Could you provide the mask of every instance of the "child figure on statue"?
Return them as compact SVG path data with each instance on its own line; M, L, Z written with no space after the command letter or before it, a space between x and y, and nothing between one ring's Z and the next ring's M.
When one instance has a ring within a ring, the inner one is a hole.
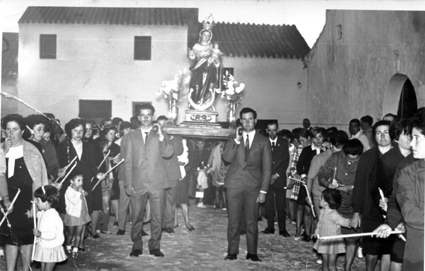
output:
M222 62L222 57L223 53L220 51L218 43L213 43L215 44L210 44L211 57L210 58L210 64L213 60L214 62L214 64L218 64Z
M38 237L34 249L34 261L41 262L42 271L49 271L53 270L57 262L61 262L67 259L63 246L62 246L65 239L63 232L63 223L58 213L54 208L55 204L57 204L59 200L59 191L54 187L50 185L46 185L40 187L34 191L35 203L39 211L37 215L38 220L37 227L33 229L34 236Z
M339 238L326 240L321 240L320 237L337 235L341 235L341 226L347 227L351 227L351 220L342 217L336 210L341 206L342 198L338 190L330 189L326 189L322 194L320 205L321 208L319 221L314 235L318 238L314 246L318 253L322 254L323 263L322 264L322 270L337 270L336 265L337 257L339 253L345 253L345 244L343 238Z

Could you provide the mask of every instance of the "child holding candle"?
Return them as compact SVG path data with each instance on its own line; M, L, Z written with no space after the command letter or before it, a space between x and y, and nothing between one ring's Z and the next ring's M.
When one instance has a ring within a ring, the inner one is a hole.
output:
M344 240L341 238L326 240L320 240L320 236L329 236L341 234L341 226L351 227L351 220L342 217L336 210L340 207L342 200L339 190L330 189L326 189L322 194L320 205L321 208L319 221L314 235L318 238L314 246L318 253L322 254L322 270L337 270L336 265L337 255L340 253L345 253L345 247Z
M77 257L78 255L79 246L81 241L81 235L83 228L90 220L87 204L85 198L87 194L83 189L83 174L77 170L74 170L70 175L70 185L67 189L65 194L66 212L64 220L64 223L68 230L66 241L66 248L68 253L71 253L71 248L72 250L72 257ZM72 248L72 241L74 238L74 247Z
M54 207L59 202L59 191L54 186L48 185L40 187L34 191L35 203L39 211L37 214L38 221L37 228L33 228L33 233L38 239L34 247L34 256L33 260L36 261L41 262L42 271L50 271L54 269L56 263L66 260L67 256L62 245L64 241L63 226L62 220Z

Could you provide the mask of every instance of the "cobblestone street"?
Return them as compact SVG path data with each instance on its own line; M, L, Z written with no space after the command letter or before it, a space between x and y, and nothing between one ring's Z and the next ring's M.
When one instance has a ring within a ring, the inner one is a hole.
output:
M195 227L195 231L190 232L185 228L182 216L179 212L179 227L175 229L175 234L162 233L161 250L165 254L165 258L156 258L150 255L147 246L148 236L144 237L144 254L137 258L129 257L132 245L129 234L131 226L128 222L125 236L116 236L117 227L113 227L111 222L110 227L113 234L109 235L103 235L98 239L86 239L86 251L79 253L78 258L70 258L64 263L57 265L55 271L96 270L119 270L124 271L151 270L235 270L321 270L321 266L316 263L316 257L312 250L313 244L294 240L295 225L287 223L287 228L292 237L286 238L279 236L277 232L273 235L259 234L259 243L258 254L262 262L258 263L245 260L246 250L246 243L245 236L241 236L240 253L237 261L224 261L227 249L226 233L227 221L227 212L209 207L203 210L193 205L190 209L191 224ZM355 258L353 270L364 270L364 260ZM343 270L344 258L342 254L338 260L339 270ZM0 263L0 270L7 270L4 258ZM263 230L266 226L266 221L259 221L259 229ZM150 233L150 223L144 226L146 232Z

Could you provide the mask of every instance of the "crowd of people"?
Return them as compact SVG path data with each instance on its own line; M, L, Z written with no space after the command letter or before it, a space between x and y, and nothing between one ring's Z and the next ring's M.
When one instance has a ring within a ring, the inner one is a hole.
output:
M0 218L5 221L0 227L0 253L4 249L8 270L15 270L18 251L21 251L23 270L29 270L32 260L40 262L42 270L53 270L56 263L85 252L85 238L100 238L105 234L125 235L127 221L131 222L131 239L133 243L130 256L136 257L143 253L144 223L150 220L149 254L163 258L160 243L163 232L173 234L178 224L178 211L180 208L186 228L190 231L196 230L190 222L189 209L190 199L195 200L197 208L209 206L228 212L228 248L226 260L238 259L240 235L246 235L248 251L246 258L253 261L261 261L257 254L259 234L275 234L275 221L281 237L290 238L286 222L295 224L295 241L312 242L323 270L336 270L337 254L345 254L345 270L350 270L356 255L365 255L365 270L373 270L380 259L380 270L423 270L425 146L425 114L423 108L408 119L388 114L373 124L373 117L367 116L349 121L349 133L335 128L311 127L309 119L304 119L302 128L279 130L278 122L270 122L264 130L255 130L257 115L255 110L246 107L241 110L237 130L226 140L207 140L200 138L185 138L165 133L164 129L169 123L165 116L159 116L155 121L155 108L148 104L141 107L139 113L128 122L120 118L104 119L98 124L92 120L72 119L62 127L52 114L22 116L17 114L6 115L2 120L2 144L0 150L0 194L3 212ZM265 216L267 228L258 230L258 220ZM342 234L354 234L355 237L337 237ZM109 220L117 230L112 232ZM372 233L362 237L358 233Z

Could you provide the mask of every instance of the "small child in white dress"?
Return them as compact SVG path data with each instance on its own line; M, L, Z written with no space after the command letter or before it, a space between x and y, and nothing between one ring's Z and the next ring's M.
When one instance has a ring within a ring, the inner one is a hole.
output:
M53 270L57 262L61 262L67 259L63 246L62 246L65 239L63 232L63 223L58 213L53 207L59 202L59 191L54 187L50 185L46 185L38 188L34 192L35 203L39 211L37 214L38 221L37 228L33 229L34 236L38 237L34 249L34 256L33 260L36 261L41 262L42 271L49 271Z
M70 179L70 185L67 189L65 193L66 215L65 213L64 223L67 228L68 232L66 240L66 249L68 253L71 253L71 248L72 250L72 257L77 257L82 236L83 229L87 223L91 221L88 211L88 209L85 197L87 193L83 189L83 174L77 170L73 170L69 177ZM74 246L72 247L72 241L74 241Z

